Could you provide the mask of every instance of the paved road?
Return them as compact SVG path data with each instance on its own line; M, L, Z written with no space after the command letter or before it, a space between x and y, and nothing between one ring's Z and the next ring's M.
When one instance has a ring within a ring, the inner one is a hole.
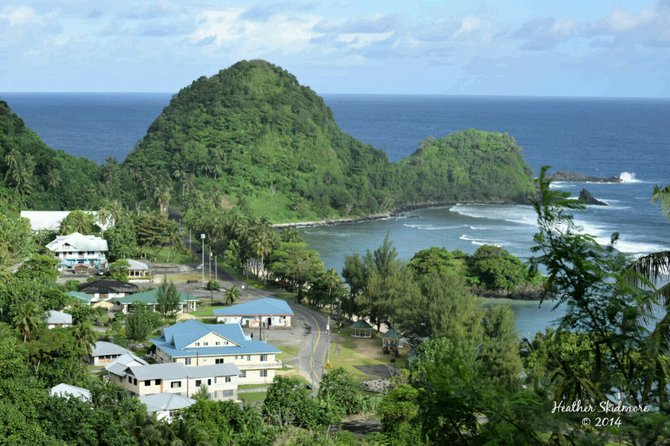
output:
M298 357L298 366L316 389L324 372L329 340L327 328L327 317L305 306L289 301L289 305L296 315L292 322L295 344L300 346ZM268 292L251 287L243 282L235 280L219 268L218 273L218 280L223 290L235 285L241 290L240 297L240 303L251 299L268 296ZM191 284L188 291L194 295L205 298L209 297L210 292L202 289L200 284ZM215 292L214 298L220 301L223 297L223 292ZM258 335L257 329L253 334ZM263 338L265 339L265 332Z
M318 387L325 368L326 357L329 343L329 337L327 329L327 317L302 305L290 302L289 305L296 315L293 322L294 326L302 328L304 338L298 356L298 362L300 369L307 373L314 388Z

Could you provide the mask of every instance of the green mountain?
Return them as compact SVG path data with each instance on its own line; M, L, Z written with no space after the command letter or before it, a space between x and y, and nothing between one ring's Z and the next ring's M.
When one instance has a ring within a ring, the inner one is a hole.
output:
M82 208L91 208L97 204L96 186L100 175L100 166L89 160L71 156L62 151L50 148L33 131L26 127L22 119L12 112L6 102L0 100L0 202L9 203L11 207L52 210Z
M523 201L532 189L531 173L512 138L506 135L469 130L440 140L428 140L411 156L400 163L390 163L384 152L356 140L339 129L331 111L313 90L299 84L295 76L263 60L239 62L211 77L201 77L179 92L150 127L147 134L122 165L137 179L143 197L186 207L200 198L210 199L224 206L236 206L274 221L306 220L371 214L428 202L452 202L458 200L495 201Z

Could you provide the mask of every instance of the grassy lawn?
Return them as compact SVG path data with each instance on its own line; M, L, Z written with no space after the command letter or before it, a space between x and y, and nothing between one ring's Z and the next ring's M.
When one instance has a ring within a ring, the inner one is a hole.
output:
M186 250L181 250L173 249L170 247L162 247L158 248L147 248L145 251L147 258L154 263L173 263L186 264L193 263L194 259L190 253Z
M295 358L298 354L300 350L300 346L288 345L276 345L282 352L276 355L277 359L283 362L287 361L287 360Z
M210 306L208 302L204 304L202 299L198 310L189 312L194 316L199 317L206 316L210 316L214 317L213 310L226 307L225 305L218 305Z
M348 330L342 330L341 334L333 335L329 351L329 360L330 364L333 368L342 367L351 373L355 378L360 379L370 378L366 374L354 367L358 365L374 365L391 366L390 356L382 353L381 339L376 337L369 339L354 338L348 335ZM406 356L406 349L402 349L396 365L400 368L407 365Z
M189 272L191 273L186 273L168 274L166 278L174 283L185 283L190 280L196 280L199 284L201 280L201 273L197 272ZM162 281L162 276L160 276L160 277Z
M264 400L266 396L266 392L264 391L261 392L238 393L238 398L248 405L257 405L261 404Z

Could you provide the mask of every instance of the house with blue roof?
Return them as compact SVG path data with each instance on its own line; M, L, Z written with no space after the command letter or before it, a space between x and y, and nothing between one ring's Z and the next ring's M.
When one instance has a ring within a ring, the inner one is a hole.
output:
M254 299L247 302L223 308L217 309L213 311L217 319L217 323L234 324L238 324L247 327L257 327L262 324L263 328L279 327L286 328L290 327L292 318L294 314L286 301L279 299L266 297L264 298Z
M257 384L272 383L276 369L281 369L282 363L275 358L282 351L265 342L253 339L244 334L242 327L238 324L205 324L197 320L183 321L163 329L163 335L159 338L150 339L155 348L154 356L158 363L179 363L189 366L198 366L222 364L233 364L239 368L239 384Z

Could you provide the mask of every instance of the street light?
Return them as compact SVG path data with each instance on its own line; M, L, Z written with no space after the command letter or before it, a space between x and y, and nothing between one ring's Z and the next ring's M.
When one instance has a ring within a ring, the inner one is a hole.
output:
M211 250L211 246L210 245L209 258L209 278L210 282L212 280L212 276L211 274L212 270L211 265L212 261L212 257L213 255Z
M205 280L204 261L204 245L206 236L203 232L201 235L202 249L201 247L202 261L202 265L201 263L202 271L202 286L204 289L205 285Z

